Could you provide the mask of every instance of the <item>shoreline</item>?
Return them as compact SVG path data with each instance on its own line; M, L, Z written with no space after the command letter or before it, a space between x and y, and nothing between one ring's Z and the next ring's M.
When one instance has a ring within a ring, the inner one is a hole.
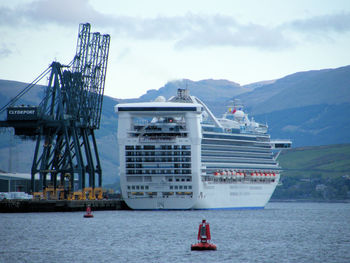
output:
M42 200L36 200L26 199L22 200L16 199L10 200L4 200L0 201L0 213L17 213L40 212L66 212L81 211L85 211L89 205L93 211L114 210L126 210L128 209L124 201L119 199L101 200Z

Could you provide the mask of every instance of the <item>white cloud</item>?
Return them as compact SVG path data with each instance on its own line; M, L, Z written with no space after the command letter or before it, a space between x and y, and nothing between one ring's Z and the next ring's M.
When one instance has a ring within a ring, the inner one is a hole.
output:
M350 31L350 13L345 13L341 13L326 15L311 17L311 18L295 20L285 25L298 31L305 32L334 32L341 33Z
M190 13L180 16L159 16L152 18L147 18L126 16L108 15L99 12L86 0L39 0L29 3L23 4L13 9L0 7L0 25L4 26L27 25L33 24L37 26L53 24L76 27L78 23L87 21L100 27L109 27L113 32L113 37L121 37L134 39L170 41L176 49L195 48L200 48L216 46L252 47L267 50L277 50L291 48L299 43L288 34L291 29L295 34L317 32L323 34L326 40L328 32L340 33L350 31L350 13L344 13L312 17L304 20L296 20L274 27L253 23L239 23L234 17L220 14L208 15Z
M5 44L2 44L0 47L0 58L5 58L11 55L12 51L8 48L7 47Z

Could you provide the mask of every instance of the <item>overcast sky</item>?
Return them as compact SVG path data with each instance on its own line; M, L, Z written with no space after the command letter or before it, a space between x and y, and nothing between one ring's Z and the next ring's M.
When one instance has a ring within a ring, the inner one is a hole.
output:
M111 41L105 90L105 94L117 98L134 98L140 96L150 89L159 89L169 81L187 78L192 80L211 79L227 79L243 85L259 81L275 79L300 71L340 67L350 64L350 1L330 0L175 0L123 0L14 0L10 1L0 0L0 79L32 82L54 59L64 64L70 62L74 58L79 23L90 22L92 31L111 34Z

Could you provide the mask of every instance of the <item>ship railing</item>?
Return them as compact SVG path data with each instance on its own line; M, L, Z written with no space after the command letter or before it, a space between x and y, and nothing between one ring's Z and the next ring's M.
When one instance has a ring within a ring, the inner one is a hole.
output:
M150 136L148 137L139 137L139 141L142 142L160 142L171 141L175 141L176 139L176 137L170 136L161 136L163 137L155 136Z
M276 179L272 178L256 178L248 177L240 178L232 176L218 176L202 174L201 177L202 182L215 183L255 183L259 184L264 183L271 183L275 182Z

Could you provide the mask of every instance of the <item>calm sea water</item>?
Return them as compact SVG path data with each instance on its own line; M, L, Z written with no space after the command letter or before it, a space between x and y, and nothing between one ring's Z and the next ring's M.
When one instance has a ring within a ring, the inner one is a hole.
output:
M93 219L85 219L82 212L64 213L36 213L0 214L0 262L165 262L323 262L350 262L350 204L304 203L271 203L263 210L175 211L95 211ZM196 242L198 225L204 217L211 225L212 240L218 247L218 251L190 251L190 245Z

